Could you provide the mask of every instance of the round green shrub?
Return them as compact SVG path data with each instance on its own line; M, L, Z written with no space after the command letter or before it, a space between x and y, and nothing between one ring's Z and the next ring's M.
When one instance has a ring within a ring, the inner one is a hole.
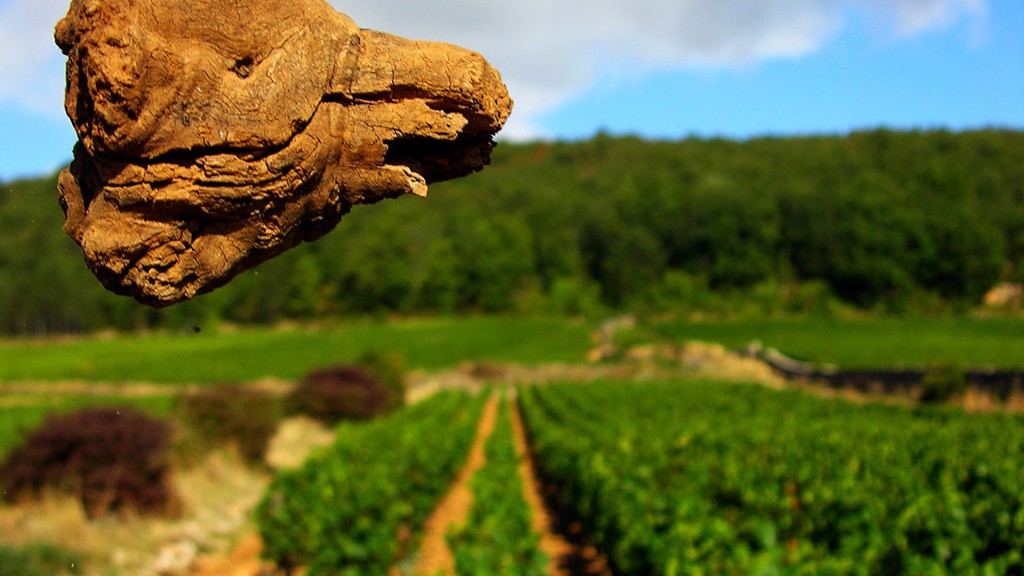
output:
M32 544L16 548L0 545L0 574L6 575L10 574L20 576L54 576L77 575L82 573L82 565L78 554L70 550L47 544Z
M182 420L207 443L226 443L236 446L241 456L250 463L260 462L264 457L269 442L277 428L280 418L279 401L269 393L239 384L224 384L205 388L181 398L179 407Z

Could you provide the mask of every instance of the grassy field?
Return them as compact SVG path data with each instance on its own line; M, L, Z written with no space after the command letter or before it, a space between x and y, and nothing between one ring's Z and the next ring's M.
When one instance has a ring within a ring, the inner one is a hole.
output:
M820 318L812 319L758 320L660 323L649 328L657 339L698 340L720 343L730 348L740 348L755 340L795 358L848 368L947 365L976 367L1024 368L1024 319L960 318L879 318L848 320Z
M393 321L366 319L319 327L257 328L172 334L122 335L60 340L0 340L0 383L23 381L42 383L61 381L101 382L214 383L254 380L267 377L293 379L316 367L356 360L367 351L388 351L400 354L409 369L441 369L471 360L533 364L545 362L583 362L596 324L565 320L491 316ZM755 339L797 358L849 367L927 366L940 364L1024 368L1024 320L963 318L919 319L874 318L853 320L807 319L688 322L667 322L641 326L631 338L679 341L704 340L738 349ZM141 403L152 412L167 412L174 398L170 396L151 398L108 397L92 395L51 397L26 403L10 395L0 395L0 455L22 430L38 424L47 412L68 410L81 405Z
M295 379L315 367L353 361L369 350L399 353L409 369L441 369L469 361L536 363L583 361L595 324L569 320L486 316L480 317L400 320L362 319L320 327L262 328L169 334L121 335L70 340L0 340L0 382L77 380L82 381L178 383L216 383L253 380L267 377ZM848 367L926 366L940 364L1024 368L1024 319L940 318L883 318L855 319L800 319L687 322L679 321L640 326L636 337L675 341L704 340L739 349L754 339L796 358Z
M530 363L583 360L593 325L566 320L499 317L471 317L467 318L389 321L368 319L315 328L243 329L235 331L205 331L197 333L130 335L62 341L9 340L0 343L0 382L75 380L94 381L180 383L216 383L251 380L268 377L291 379L300 377L312 368L355 360L368 351L393 352L400 354L408 368L439 369L467 361L498 361Z

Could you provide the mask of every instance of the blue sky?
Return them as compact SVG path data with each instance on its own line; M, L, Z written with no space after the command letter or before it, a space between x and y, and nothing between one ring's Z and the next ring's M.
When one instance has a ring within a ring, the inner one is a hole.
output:
M693 135L743 138L767 134L841 133L868 127L967 129L988 126L1024 127L1024 2L1017 0L741 0L603 0L521 0L515 3L482 3L477 0L333 0L334 6L353 17L359 25L417 38L448 41L482 52L502 73L517 106L502 136L511 139L587 137L600 130L660 138L677 138ZM48 172L69 161L75 136L62 110L63 58L52 42L52 27L68 8L68 0L0 0L0 181Z
M962 20L942 29L932 29L904 38L894 37L865 23L853 21L843 32L814 53L793 58L772 59L746 66L733 66L660 69L633 75L604 76L589 90L540 116L540 124L560 137L586 137L594 133L595 125L613 133L630 133L663 138L676 138L683 135L742 137L766 134L832 133L872 127L965 129L989 126L1024 127L1024 1L990 2L988 19L982 24Z

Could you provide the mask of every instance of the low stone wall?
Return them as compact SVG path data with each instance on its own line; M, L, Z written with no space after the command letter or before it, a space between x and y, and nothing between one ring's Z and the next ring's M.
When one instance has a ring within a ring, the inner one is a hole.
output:
M769 365L776 374L788 380L798 380L819 382L838 389L848 389L866 393L899 394L912 394L916 392L929 370L925 368L896 368L840 369L833 366L808 363L793 359L772 348L762 349L759 345L753 344L744 349L743 354L756 357ZM968 368L963 373L969 388L1005 401L1015 395L1024 395L1024 370Z

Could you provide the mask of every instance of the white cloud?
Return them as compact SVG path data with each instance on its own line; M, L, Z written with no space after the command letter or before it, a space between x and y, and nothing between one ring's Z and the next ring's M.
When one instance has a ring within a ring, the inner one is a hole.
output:
M636 74L656 67L741 67L776 58L794 58L814 53L838 34L853 11L864 13L879 27L901 37L948 26L964 18L979 27L987 15L987 0L733 0L559 0L520 0L516 2L469 0L331 0L334 6L350 15L358 24L415 38L449 41L481 52L500 70L517 105L503 134L511 138L544 134L537 122L542 113L587 89L599 76Z
M975 29L988 17L987 0L871 0L866 2L872 10L884 16L891 16L892 21L891 25L899 36L906 37L930 30L947 28L962 18L968 18Z
M500 70L517 104L504 135L521 138L543 133L536 122L544 112L581 93L601 76L634 74L658 67L746 67L768 59L798 57L816 52L841 30L851 11L869 14L871 21L899 38L946 27L965 19L978 26L987 17L987 0L733 0L520 0L516 2L488 0L330 0L335 7L350 15L359 25L414 38L449 41L481 52ZM26 110L62 115L63 58L51 39L54 25L67 9L69 0L0 0L0 104L14 104Z

